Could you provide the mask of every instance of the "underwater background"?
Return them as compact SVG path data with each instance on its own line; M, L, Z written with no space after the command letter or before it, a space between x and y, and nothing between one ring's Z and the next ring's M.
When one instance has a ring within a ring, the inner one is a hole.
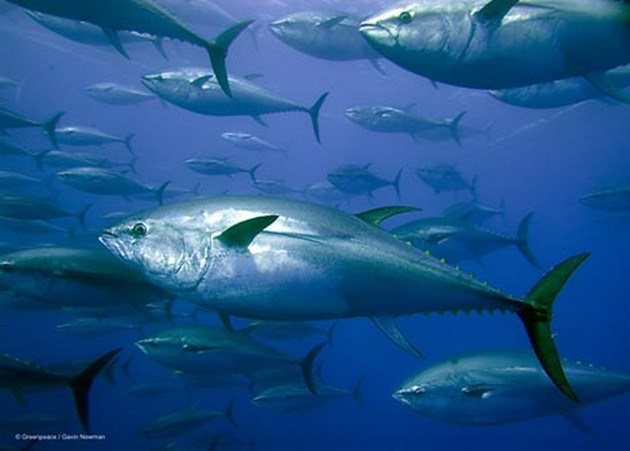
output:
M86 95L86 86L108 81L142 88L141 76L183 66L210 67L203 49L164 39L165 59L150 43L128 46L130 61L110 47L96 47L73 42L40 26L16 7L0 14L0 75L19 81L19 88L2 88L0 106L39 119L63 110L59 126L90 126L122 138L132 133L138 180L154 187L170 180L170 187L193 191L199 182L198 195L259 194L247 174L216 178L192 172L182 162L191 157L225 157L245 169L261 163L255 177L275 181L298 190L326 180L326 175L343 164L367 165L382 178L392 181L401 168L400 200L391 186L330 204L352 214L385 205L408 205L423 209L416 217L439 216L448 205L471 199L469 191L436 193L415 175L416 168L435 163L453 163L468 181L477 176L477 198L485 205L505 205L505 214L489 219L488 226L512 235L525 215L533 211L529 242L543 270L531 266L513 246L474 261L461 262L462 269L513 295L524 295L545 270L569 255L587 251L593 254L562 291L554 311L553 328L562 357L630 373L629 304L630 215L592 209L580 202L580 196L598 186L627 183L630 170L629 106L594 100L559 109L542 110L524 109L498 102L483 91L438 85L380 59L383 75L367 61L326 61L303 54L280 42L266 27L270 21L302 9L337 9L364 17L389 4L384 1L215 1L238 19L254 18L253 35L244 34L231 46L227 64L230 75L260 74L255 83L309 107L323 92L330 92L320 115L321 145L315 141L308 116L300 112L264 116L265 128L248 117L219 117L194 114L156 99L130 106L103 105ZM114 371L115 385L99 377L90 395L91 433L106 435L103 441L68 440L35 443L34 449L138 449L208 449L212 440L197 448L187 444L221 432L233 438L215 449L304 450L444 450L465 448L492 450L566 449L629 450L630 403L624 396L582 409L581 416L594 433L586 434L558 415L510 425L480 428L441 423L417 414L391 399L392 391L413 374L446 358L481 350L528 349L529 341L515 315L465 313L403 317L398 321L411 340L428 358L421 361L393 346L368 319L338 320L332 342L320 355L322 376L328 384L350 390L362 376L363 409L350 396L310 410L284 413L265 410L250 404L247 388L189 388L133 345L142 335L169 327L168 322L94 337L74 337L55 328L75 318L65 311L1 311L0 351L44 366L65 360L89 360L114 347L125 348ZM131 212L155 207L156 201L86 194L59 182L50 168L42 172L30 158L0 155L0 170L19 172L50 181L47 194L67 210L76 211L89 204L86 233L29 234L0 229L0 242L25 247L42 244L97 243L97 232L110 223L103 217L112 212ZM465 110L461 125L486 132L456 141L415 140L404 134L376 133L353 124L344 114L345 108L369 103L402 107L413 104L413 112L432 118L452 118ZM53 432L79 433L80 429L69 390L25 393L22 406L9 391L0 392L0 422L26 412L44 412L60 418ZM221 418L175 440L145 440L136 431L157 415L194 407L222 411L234 400L235 427ZM251 152L235 148L220 137L223 132L247 132L285 148L287 152ZM135 383L166 380L179 388L171 393L136 400L125 393ZM40 129L11 130L10 139L35 153L51 146ZM211 311L190 315L196 308L182 301L175 302L176 323L221 324ZM132 156L122 144L81 148L59 145L64 150L90 151L116 161L129 161ZM323 337L311 337L290 342L269 342L294 356L302 356ZM13 438L18 431L2 427L0 443L13 450L24 446ZM193 24L201 36L214 36L220 29ZM75 217L55 221L59 226L74 228ZM403 223L395 217L386 224L388 228ZM305 200L300 192L286 196ZM239 327L248 322L233 319ZM333 322L320 323L326 330Z

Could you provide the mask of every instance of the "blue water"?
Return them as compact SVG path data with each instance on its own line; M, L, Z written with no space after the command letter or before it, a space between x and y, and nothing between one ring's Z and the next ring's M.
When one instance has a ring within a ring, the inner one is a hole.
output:
M594 187L626 180L630 169L629 107L594 101L561 110L533 111L502 104L482 92L441 85L436 89L426 80L383 61L385 77L365 61L339 63L314 59L285 46L266 29L266 22L294 11L334 6L342 9L345 2L307 1L275 2L255 1L218 2L238 18L258 18L257 49L246 35L237 39L226 63L232 74L261 73L255 83L309 106L323 91L331 92L321 114L322 145L315 143L308 117L300 112L266 116L267 129L247 117L226 118L203 116L154 101L122 108L98 103L84 94L86 85L108 81L138 86L141 75L179 66L208 66L204 51L182 43L163 42L170 60L165 60L148 44L129 46L130 62L111 49L78 44L47 31L15 8L0 16L0 74L23 82L19 99L11 89L1 91L2 106L39 119L58 111L66 112L59 125L92 126L120 137L136 132L133 144L138 157L138 179L154 186L169 180L177 188L191 188L201 181L201 195L256 194L247 176L207 177L184 168L183 159L195 156L230 156L230 161L246 168L262 162L258 176L299 188L325 180L326 174L342 164L366 164L389 181L403 167L401 201L390 187L377 191L374 199L360 196L339 206L350 213L397 203L420 207L427 216L436 215L453 202L467 200L468 194L434 193L413 174L416 167L440 161L455 164L469 181L476 174L480 199L487 205L506 204L505 219L493 219L488 225L512 234L526 213L535 212L531 230L531 248L545 269L570 255L589 250L593 254L564 288L556 305L553 325L561 355L630 373L628 314L630 227L628 217L592 210L578 202L581 194ZM365 376L365 409L361 409L349 398L303 413L273 413L252 406L245 389L199 389L142 400L127 397L124 390L141 381L173 380L169 371L148 359L133 344L141 334L123 331L106 337L79 339L56 332L55 326L73 319L66 312L1 312L0 351L43 364L72 359L90 359L110 349L124 346L121 362L130 359L130 379L117 369L115 387L98 378L90 396L92 433L105 435L102 441L60 440L36 444L34 449L121 450L159 449L168 442L143 440L135 431L155 416L194 406L221 411L235 398L236 429L220 419L178 441L182 447L197 436L222 431L256 443L257 450L437 450L464 449L503 450L560 449L629 450L630 403L623 397L583 409L582 416L596 433L583 434L562 417L549 417L503 427L472 428L436 422L410 411L389 396L407 376L453 355L482 350L528 348L528 342L519 320L514 315L438 315L401 318L400 324L428 359L422 362L395 348L366 318L340 321L332 346L322 352L323 377L329 384L350 389L359 377ZM365 104L406 105L414 102L416 113L445 119L467 110L462 125L483 129L490 126L490 137L479 136L465 140L461 148L453 140L442 143L416 142L404 135L379 134L358 127L343 116L346 107ZM486 256L483 266L469 261L461 267L507 292L520 296L543 274L528 264L514 247ZM66 420L55 434L80 432L69 389L25 394L26 405L21 406L8 391L0 394L0 421L22 412L50 412ZM152 208L156 203L84 194L53 180L53 196L60 205L74 211L87 204L94 204L87 216L88 228L95 233L106 224L101 218L107 213ZM287 155L254 153L233 148L219 137L225 131L244 131L290 148ZM0 230L0 240L26 246L51 242L69 244L65 237L23 235ZM10 132L11 139L34 152L50 146L38 129ZM42 177L31 160L10 157L0 160L0 168ZM122 145L83 149L61 146L65 150L87 150L123 161L130 157ZM305 353L318 339L276 345L297 356ZM353 10L366 15L389 2L353 2ZM1 443L19 450L15 434L32 431L1 431ZM217 324L214 315L202 314L199 321ZM191 306L178 301L176 311L190 312ZM151 333L169 325L147 327ZM57 224L73 225L72 218ZM202 30L207 37L217 31Z

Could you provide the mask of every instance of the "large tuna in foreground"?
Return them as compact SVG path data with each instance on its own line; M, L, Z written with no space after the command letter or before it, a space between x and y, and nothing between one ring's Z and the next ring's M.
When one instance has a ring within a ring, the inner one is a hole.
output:
M574 412L579 406L558 393L543 372L534 355L527 351L517 352L485 352L456 358L437 364L418 373L407 380L391 396L413 410L435 419L453 423L475 426L489 426L516 422L556 414L563 415L583 428ZM630 375L613 372L576 362L563 361L565 371L584 406L630 392Z
M392 7L365 20L360 27L361 33L376 50L389 60L410 71L444 83L472 88L495 89L517 87L599 72L630 62L630 6L622 2L611 0L537 0L522 2L515 0L422 0Z
M565 377L549 328L553 300L568 278L588 255L581 254L562 262L548 274L522 299L511 297L411 247L376 226L387 217L410 210L402 207L385 207L354 216L334 209L298 201L260 197L237 197L225 196L178 203L136 214L103 232L99 240L112 252L146 275L151 281L179 297L234 315L261 319L284 320L312 320L363 316L372 317L382 330L400 346L408 350L412 347L396 327L393 318L400 315L465 310L496 310L516 312L523 322L533 345L545 369L557 386L572 399L578 400Z

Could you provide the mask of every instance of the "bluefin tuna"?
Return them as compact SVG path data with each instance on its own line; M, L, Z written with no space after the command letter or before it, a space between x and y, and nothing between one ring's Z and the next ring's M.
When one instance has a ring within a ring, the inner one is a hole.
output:
M406 380L392 395L395 399L411 409L431 418L452 423L474 426L490 426L512 423L552 415L562 415L583 427L576 416L576 409L630 392L630 375L613 372L582 363L564 360L563 364L568 378L581 400L579 405L560 395L545 375L534 354L528 351L496 352L471 354L451 359L428 368Z
M135 105L150 100L154 100L157 98L152 94L148 93L132 87L110 82L103 82L87 86L85 90L88 96L100 102L113 105Z
M526 108L545 109L562 107L605 96L627 103L629 98L622 90L630 85L630 67L623 67L608 71L602 75L606 81L607 88L598 87L584 77L576 77L516 88L496 90L490 90L489 94L498 100L505 103Z
M252 83L245 78L230 77L230 85L232 89L232 97L228 98L222 93L215 77L205 69L195 68L182 68L177 70L144 76L141 81L147 88L166 101L185 109L199 114L215 116L252 116L257 122L261 122L260 115L295 111L307 113L310 117L316 140L320 142L319 131L319 111L328 94L323 93L311 107L303 106L288 99L280 97Z
M460 144L459 124L465 112L460 113L452 119L438 120L421 116L405 110L388 106L377 106L356 106L345 109L345 114L350 120L363 127L373 131L387 133L398 133L407 134L415 140L421 139L424 133L436 129L443 129L449 133L453 140Z
M40 187L44 186L42 180L37 178L25 175L25 174L8 171L4 171L0 170L0 191L12 188Z
M450 263L454 263L471 259L480 261L483 256L509 246L516 246L527 261L535 267L540 267L530 248L528 234L532 215L530 212L520 223L516 237L512 236L459 219L444 217L424 218L406 223L393 229L392 233L403 240L422 250L428 251L437 258L443 258Z
M327 404L336 400L352 397L360 407L364 406L361 391L363 380L364 379L360 378L352 391L326 385L322 383L318 384L316 394L312 394L303 384L297 383L288 383L272 386L261 391L251 397L251 402L256 406L271 410L285 412L294 412L318 407Z
M15 112L0 107L0 133L10 129L33 127L39 127L43 129L54 147L57 147L57 141L55 133L56 124L64 113L60 112L55 114L41 122L21 115Z
M47 29L67 39L84 44L96 46L111 46L111 42L105 32L98 26L88 22L74 20L41 13L34 11L27 10L26 13L35 21ZM122 45L126 46L130 44L143 43L149 42L153 44L161 55L166 57L162 45L162 38L150 35L133 32L119 32L118 38Z
M194 374L237 373L248 375L271 368L300 368L306 385L313 393L312 364L323 345L316 346L301 360L258 342L246 334L234 333L221 328L205 326L180 326L165 330L137 341L136 345L153 360L175 371Z
M76 212L69 211L56 205L47 199L35 197L17 196L0 196L0 217L22 220L44 220L65 217L76 217L80 224L85 228L85 216L91 205L88 205Z
M43 171L45 167L60 169L66 169L89 166L102 167L125 167L135 173L135 168L136 156L129 162L112 161L105 157L92 152L70 152L58 150L45 150L32 155L34 160L39 169Z
M64 183L78 190L94 194L103 195L132 196L150 193L161 205L163 202L163 192L170 182L165 182L157 186L149 186L141 183L123 174L103 168L90 166L68 169L57 173L56 176Z
M630 7L626 3L612 0L534 0L530 1L506 0L422 0L391 6L364 21L359 29L370 44L387 59L412 72L440 82L471 88L494 89L512 88L601 72L630 62L630 41L627 37L630 20Z
M319 10L321 11L304 11L291 14L271 22L268 27L274 35L284 43L296 50L319 59L338 61L367 60L371 62L379 72L382 72L377 62L380 56L362 37L359 32L360 18L344 12Z
M370 169L371 163L363 166L353 164L341 166L327 174L327 180L336 188L344 193L356 195L363 194L371 198L373 197L373 192L381 188L388 186L393 186L399 200L401 195L400 190L400 181L403 170L400 169L393 181L386 180L373 173Z
M235 174L240 173L250 174L249 175L252 181L256 181L255 173L262 164L258 164L249 169L243 168L229 163L227 159L211 158L191 158L184 161L184 165L189 169L196 172L207 175L221 175L230 177Z
M272 144L252 134L240 132L225 132L220 136L225 140L237 148L250 151L265 152L281 152L286 153L287 149Z
M9 155L16 156L31 156L31 152L16 144L10 140L4 137L0 136L0 157L11 156Z
M444 163L436 163L423 166L416 169L416 174L421 180L432 188L436 194L447 191L454 191L467 190L475 197L476 183L476 176L469 184L463 177L456 167L450 164Z
M168 11L151 0L93 0L88 3L77 2L73 0L8 0L9 2L31 10L38 11L42 13L94 24L101 28L113 46L124 56L128 57L118 35L119 31L132 31L174 39L204 48L208 53L212 66L222 90L229 96L231 95L225 63L225 59L230 45L252 21L247 21L236 24L224 31L214 40L207 40L201 37Z
M138 331L139 327L135 324L132 324L119 320L92 318L79 318L67 323L60 324L56 326L56 330L63 333L81 337L88 337L109 336L117 332L130 331Z
M224 196L177 203L138 213L103 231L100 240L110 251L158 285L176 296L231 315L260 319L281 320L312 320L370 316L400 346L406 349L412 347L392 321L396 316L424 313L469 310L489 311L496 310L515 312L524 324L532 344L551 379L571 399L578 400L565 377L550 331L553 301L574 270L587 258L589 254L580 254L565 260L543 277L525 297L513 297L467 275L412 247L376 226L385 218L411 209L389 207L372 210L356 216L327 207L293 200L253 196L249 197Z
M584 204L596 209L611 211L630 211L630 184L618 184L599 188L585 194L580 197L580 201Z
M89 432L89 392L94 380L99 374L122 349L118 348L108 352L92 362L82 371L73 377L69 377L23 361L4 354L0 355L0 388L10 390L18 397L23 390L57 389L64 387L70 387L73 393L76 410L84 430Z
M252 185L255 189L264 194L272 196L281 196L281 197L300 194L304 195L304 190L297 188L292 187L283 182L275 180L265 180L257 179L252 181Z
M468 221L470 223L478 224L484 222L488 219L495 216L503 216L505 213L505 208L504 201L501 202L501 206L498 208L481 204L476 201L471 201L467 202L458 202L446 208L443 212L445 217Z
M68 145L77 146L100 146L112 143L122 143L130 153L134 153L131 145L131 141L135 135L134 133L130 134L124 138L114 136L91 127L71 126L55 129L55 135L58 142Z
M130 271L128 267L100 248L95 249L75 247L41 247L18 251L0 256L0 283L23 295L32 297L59 306L106 306L111 309L116 303L140 306L156 301L171 298L166 292L150 283L141 273Z
M236 424L233 415L233 401L224 412L211 411L200 409L190 409L160 416L152 420L139 428L138 434L147 439L179 438L180 436L196 429L215 419L225 418L234 425Z

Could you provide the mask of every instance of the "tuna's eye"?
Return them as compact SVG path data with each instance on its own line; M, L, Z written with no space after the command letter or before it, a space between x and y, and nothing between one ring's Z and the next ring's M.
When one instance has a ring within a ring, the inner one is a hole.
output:
M147 228L145 224L141 223L137 223L132 227L131 231L132 235L137 238L145 236L147 233Z
M407 24L411 23L413 18L411 13L408 11L403 11L399 16L399 21L404 24Z

